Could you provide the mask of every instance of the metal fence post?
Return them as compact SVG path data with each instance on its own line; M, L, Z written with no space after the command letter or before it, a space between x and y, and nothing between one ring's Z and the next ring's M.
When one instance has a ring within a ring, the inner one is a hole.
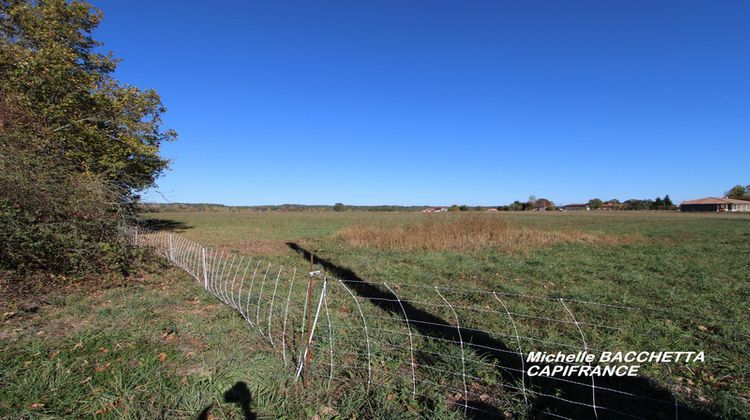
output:
M311 316L312 294L314 272L313 274L314 266L314 258L312 252L310 254L310 269L308 285L307 296L307 334L305 358L305 373L304 384L307 388L309 384L309 369L312 357L311 352L311 341L312 337L311 330Z
M205 247L202 247L202 264L203 268L204 286L205 289L208 290L208 275L206 257L206 251Z
M169 257L170 261L174 261L173 244L173 238L172 233L169 233L168 238L168 247Z

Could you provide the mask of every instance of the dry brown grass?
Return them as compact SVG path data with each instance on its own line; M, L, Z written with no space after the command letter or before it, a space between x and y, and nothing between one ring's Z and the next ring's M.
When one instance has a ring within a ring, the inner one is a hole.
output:
M367 247L408 251L419 250L439 251L472 252L490 249L511 254L523 254L538 248L561 244L582 243L586 244L611 245L631 243L642 239L636 235L620 236L594 232L585 232L571 229L559 230L542 230L510 223L493 215L461 215L457 217L431 217L422 221L400 226L354 225L346 227L338 232L339 236L351 245L359 247Z

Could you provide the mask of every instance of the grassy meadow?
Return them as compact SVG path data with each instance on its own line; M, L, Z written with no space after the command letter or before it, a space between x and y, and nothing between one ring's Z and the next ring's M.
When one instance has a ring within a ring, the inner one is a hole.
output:
M417 307L441 319L451 319L450 309L435 303L434 285L444 287L446 298L454 304L463 328L497 332L492 339L523 351L560 350L581 344L580 335L567 316L574 313L591 350L704 351L708 360L703 364L644 365L642 372L654 386L674 395L681 405L721 418L750 417L750 368L746 365L750 335L750 217L741 215L685 214L666 212L468 213L434 214L411 213L206 211L147 214L143 216L192 240L220 249L306 270L307 263L299 248L313 253L326 271L337 277L355 276L372 284L386 282ZM37 312L7 305L0 333L0 415L86 417L93 415L124 417L193 417L208 407L215 418L239 416L243 408L223 394L241 381L246 383L252 396L251 409L262 417L460 417L449 394L415 400L390 389L361 392L355 387L338 387L333 394L301 389L290 382L288 369L242 318L209 295L187 275L167 266L138 277L138 281L79 293L44 297ZM495 386L473 389L479 394L502 395L504 416L538 415L521 409L518 396L504 391L493 372L481 369L483 354L468 352L470 373ZM457 371L448 358L425 361L420 375L448 385L456 381L425 369L437 367L446 372ZM455 350L426 339L414 345L431 354L450 354ZM504 305L475 293L474 289L500 291ZM504 307L516 316L516 335L502 312ZM374 305L365 305L363 311L374 319L383 314ZM371 334L387 343L388 331L378 332L376 323ZM349 309L339 311L337 322L350 318ZM380 370L387 371L389 361L384 350ZM520 335L529 339L515 341L505 338ZM567 299L567 308L554 299L559 297Z

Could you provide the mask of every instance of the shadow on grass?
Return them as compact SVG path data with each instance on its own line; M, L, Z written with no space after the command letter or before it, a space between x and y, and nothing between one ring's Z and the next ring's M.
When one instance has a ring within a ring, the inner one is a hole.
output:
M525 388L535 391L534 398L529 398L530 416L536 418L542 417L563 416L575 418L594 418L595 414L592 405L596 406L598 418L665 418L698 419L717 418L711 413L702 409L677 405L670 391L642 377L595 377L595 384L597 388L594 404L590 378L566 377L564 382L558 378L521 376L520 372L535 365L543 367L540 363L524 362L516 352L500 340L486 333L470 329L459 329L445 320L403 301L399 302L396 296L363 279L351 270L313 254L295 243L287 242L288 247L300 254L307 261L313 256L316 262L337 279L353 280L346 284L351 290L377 307L393 316L403 318L405 312L413 328L423 335L436 338L457 346L459 342L470 343L474 352L499 366L498 373L507 384L517 387L523 382ZM474 418L503 418L502 409L477 400L467 399L466 403L470 408L467 414ZM453 406L463 410L464 400Z
M242 412L244 420L256 420L257 416L251 409L252 397L246 382L239 381L224 393L224 402L238 405ZM212 418L210 414L214 404L210 404L199 413L197 417L198 420L205 420Z
M163 219L156 219L151 218L139 221L139 226L154 231L181 231L193 228L183 222L173 220Z

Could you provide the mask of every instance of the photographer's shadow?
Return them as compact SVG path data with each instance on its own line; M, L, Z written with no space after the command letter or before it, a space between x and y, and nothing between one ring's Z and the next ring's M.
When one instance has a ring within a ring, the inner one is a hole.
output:
M250 391L246 383L240 380L224 393L224 402L238 405L242 412L244 420L257 420L257 415L251 410L252 398ZM198 420L208 420L213 404L211 404L199 413Z

